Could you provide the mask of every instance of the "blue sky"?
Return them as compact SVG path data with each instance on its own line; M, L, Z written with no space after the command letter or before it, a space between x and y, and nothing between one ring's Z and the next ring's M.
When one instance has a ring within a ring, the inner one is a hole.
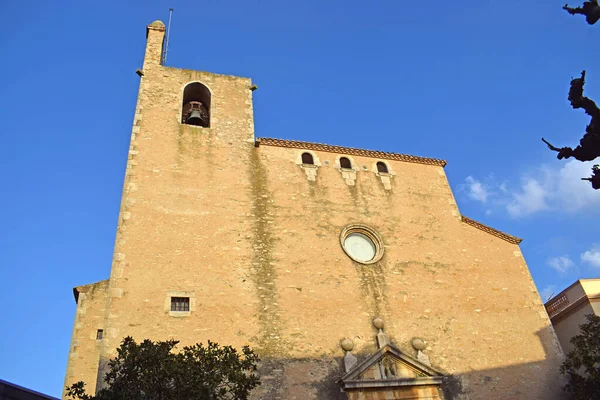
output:
M139 80L134 71L142 65L146 25L156 19L167 20L169 7L175 7L168 65L251 77L260 88L255 93L256 136L287 138L448 159L446 170L462 214L524 239L521 247L539 290L546 296L558 292L578 278L600 276L600 240L596 221L600 213L600 193L578 179L589 175L590 165L556 159L539 139L543 136L557 146L576 145L589 120L583 112L571 110L566 97L570 78L588 69L586 94L600 102L600 54L587 48L597 42L598 29L560 10L565 1L529 0L436 2L431 10L420 2L333 0L277 1L56 1L7 0L0 2L3 26L0 38L0 160L3 194L0 198L1 281L0 378L57 396L62 388L75 309L72 287L108 278L134 108Z

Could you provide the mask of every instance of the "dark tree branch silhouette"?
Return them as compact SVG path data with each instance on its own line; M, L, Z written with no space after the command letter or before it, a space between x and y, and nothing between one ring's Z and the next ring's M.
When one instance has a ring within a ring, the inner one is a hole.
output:
M593 188L597 190L600 189L600 165L597 164L592 167L592 176L588 178L581 178L582 180L586 180L591 182Z
M586 72L583 70L580 78L576 78L571 80L568 98L572 107L576 109L582 108L586 114L591 115L591 120L586 128L586 132L581 140L579 145L574 149L570 147L565 147L559 148L552 145L542 137L542 139L548 146L550 150L558 152L557 159L567 159L572 157L580 161L590 161L600 157L600 110L594 101L588 98L583 95L583 90ZM592 171L592 177L581 179L591 181L593 189L600 189L600 184L597 179L600 179L600 171L594 168Z
M574 15L578 14L586 16L586 22L591 25L595 24L600 18L600 7L597 0L590 1L585 1L582 7L577 7L573 8L568 6L568 4L562 7L570 14Z

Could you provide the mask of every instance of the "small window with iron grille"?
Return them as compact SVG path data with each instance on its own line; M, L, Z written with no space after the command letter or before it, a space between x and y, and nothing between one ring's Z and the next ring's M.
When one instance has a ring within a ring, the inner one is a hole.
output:
M171 297L171 311L190 311L190 298L188 297Z
M103 338L103 331L102 329L98 329L97 331L97 335L96 340L102 340Z

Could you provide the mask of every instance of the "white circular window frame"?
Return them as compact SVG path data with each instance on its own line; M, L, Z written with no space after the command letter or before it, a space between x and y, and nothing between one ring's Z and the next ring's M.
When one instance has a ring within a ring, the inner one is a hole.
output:
M384 244L381 237L374 229L362 224L349 224L343 228L340 234L340 243L343 250L352 260L358 263L366 265L373 264L379 261L383 257L384 251ZM370 239L375 247L375 254L373 258L367 261L362 261L354 258L345 246L345 241L348 236L354 233L362 234Z

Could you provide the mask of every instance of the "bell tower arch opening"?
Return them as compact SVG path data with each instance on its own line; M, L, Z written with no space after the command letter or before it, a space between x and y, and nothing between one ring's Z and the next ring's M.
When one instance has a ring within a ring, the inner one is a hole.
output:
M198 126L206 128L210 127L211 94L210 90L206 86L199 82L192 82L185 87L183 93L183 101L181 123L189 125Z

